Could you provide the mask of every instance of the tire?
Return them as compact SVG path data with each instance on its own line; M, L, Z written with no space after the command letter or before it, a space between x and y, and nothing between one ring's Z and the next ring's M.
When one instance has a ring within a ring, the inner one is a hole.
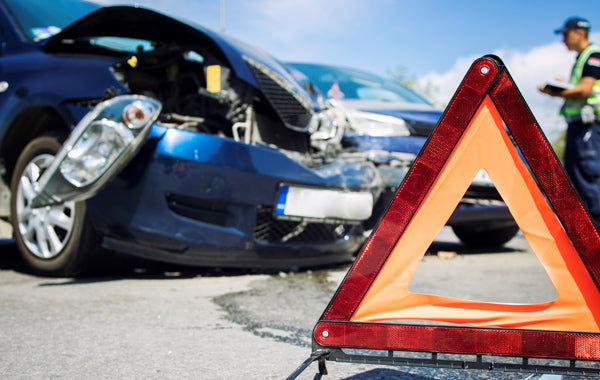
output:
M33 187L62 146L57 137L44 136L32 140L23 150L16 163L11 182L11 221L16 244L23 259L35 273L50 276L80 276L88 271L99 254L100 241L89 221L85 202L68 202L59 205L30 209L29 204L34 195Z
M519 227L514 224L463 224L452 226L453 231L460 240L467 245L477 247L489 248L501 246L511 240L519 231Z

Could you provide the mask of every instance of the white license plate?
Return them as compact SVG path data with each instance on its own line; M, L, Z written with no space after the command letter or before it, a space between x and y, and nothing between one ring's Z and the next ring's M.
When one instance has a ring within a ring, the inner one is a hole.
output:
M275 215L293 217L323 219L340 219L352 221L362 221L367 219L371 216L373 207L373 195L369 192L358 192L344 191L332 189L322 189L298 186L282 185L280 189L277 201Z

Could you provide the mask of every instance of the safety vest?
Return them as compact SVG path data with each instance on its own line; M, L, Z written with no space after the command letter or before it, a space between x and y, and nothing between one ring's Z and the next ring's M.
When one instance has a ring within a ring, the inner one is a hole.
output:
M586 100L580 99L575 100L571 99L567 99L561 109L560 115L570 117L575 116L580 114L582 108L587 104L591 105L594 109L596 115L600 116L600 80L597 80L594 85L592 90L592 94ZM591 44L579 54L571 72L570 84L575 85L579 84L582 78L583 69L591 54L596 53L600 53L600 47Z

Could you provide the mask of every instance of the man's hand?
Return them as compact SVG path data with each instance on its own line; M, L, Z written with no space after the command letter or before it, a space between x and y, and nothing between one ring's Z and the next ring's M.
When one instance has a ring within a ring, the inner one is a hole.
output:
M593 87L596 81L595 77L583 77L578 85L559 91L554 90L548 87L544 84L538 87L539 91L546 94L551 96L560 97L566 99L587 99L592 93Z

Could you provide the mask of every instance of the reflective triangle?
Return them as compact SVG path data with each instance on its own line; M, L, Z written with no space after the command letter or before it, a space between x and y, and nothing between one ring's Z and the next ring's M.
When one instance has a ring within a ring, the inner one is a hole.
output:
M600 358L600 302L599 279L600 236L565 175L561 166L507 71L498 57L486 56L474 63L427 143L399 189L393 202L355 261L314 330L313 340L317 346L489 354L568 358ZM409 292L408 286L425 252L454 210L475 176L482 168L488 173L556 289L559 296L553 301L536 304L506 304L482 302ZM412 319L458 324L454 326L411 324Z
M599 332L600 294L560 223L522 161L505 130L498 112L490 98L486 97L461 139L410 223L350 320L358 322L368 322L405 319L421 319L485 327L496 326L521 328ZM508 206L518 225L545 269L558 294L557 299L551 302L529 305L521 305L489 303L412 293L408 291L408 286L425 252L460 201L479 169L485 169ZM570 271L577 274L575 279Z

